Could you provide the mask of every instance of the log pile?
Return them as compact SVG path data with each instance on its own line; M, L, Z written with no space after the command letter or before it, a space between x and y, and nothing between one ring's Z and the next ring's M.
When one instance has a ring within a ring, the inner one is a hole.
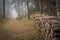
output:
M46 40L60 40L60 27L59 22L57 16L51 16L45 15L41 15L39 16L37 15L34 17L35 21L35 27L38 31L42 33L42 34L45 39Z

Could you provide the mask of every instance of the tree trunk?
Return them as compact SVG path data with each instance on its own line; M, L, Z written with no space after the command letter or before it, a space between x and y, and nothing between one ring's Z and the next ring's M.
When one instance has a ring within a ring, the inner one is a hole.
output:
M41 4L42 3L41 0L39 0L39 1L40 13L41 14L42 12L41 7L42 9Z
M60 10L60 5L59 0L56 0L56 5L57 9L56 7L57 12L57 16L59 16L60 12L59 14Z
M22 1L22 19L24 16L23 5L23 0Z
M25 17L26 15L26 0L25 1Z
M27 4L28 14L28 19L30 19L30 17L29 6L28 0L27 0Z
M39 12L40 11L39 7L40 8L39 4L39 0L35 0L36 11Z
M20 17L20 5L19 0L17 6L18 4L18 9L19 19Z
M3 0L3 18L5 18L5 0Z
M51 12L50 9L51 11L50 6L50 0L47 0L47 14L50 15L51 15Z

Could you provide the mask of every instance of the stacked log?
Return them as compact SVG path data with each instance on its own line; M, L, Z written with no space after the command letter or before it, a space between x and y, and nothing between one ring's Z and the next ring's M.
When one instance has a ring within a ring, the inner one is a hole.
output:
M53 16L43 15L37 16L39 15L35 16L35 27L38 31L42 33L42 34L45 39L46 40L59 40L60 36L60 29L59 22L57 16Z

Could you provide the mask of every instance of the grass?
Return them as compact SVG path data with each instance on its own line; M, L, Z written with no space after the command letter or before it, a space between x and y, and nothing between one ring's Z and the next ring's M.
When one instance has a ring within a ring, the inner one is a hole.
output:
M20 19L14 20L0 20L0 40L43 40L42 35L41 36L40 32L38 32L35 28L34 24L34 20L32 18L30 19L25 18L21 20ZM2 37L1 38L1 36L2 36Z

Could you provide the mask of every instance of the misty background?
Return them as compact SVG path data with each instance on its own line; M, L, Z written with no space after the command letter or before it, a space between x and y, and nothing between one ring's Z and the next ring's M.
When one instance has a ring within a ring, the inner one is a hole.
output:
M20 18L24 16L28 15L28 11L27 4L27 0L5 0L5 18L13 18L11 19L16 18ZM31 10L35 11L33 10L35 10L35 6L33 1L32 0L28 0L29 4L28 2L29 7L29 11L32 12ZM0 18L3 14L3 0L0 0Z

